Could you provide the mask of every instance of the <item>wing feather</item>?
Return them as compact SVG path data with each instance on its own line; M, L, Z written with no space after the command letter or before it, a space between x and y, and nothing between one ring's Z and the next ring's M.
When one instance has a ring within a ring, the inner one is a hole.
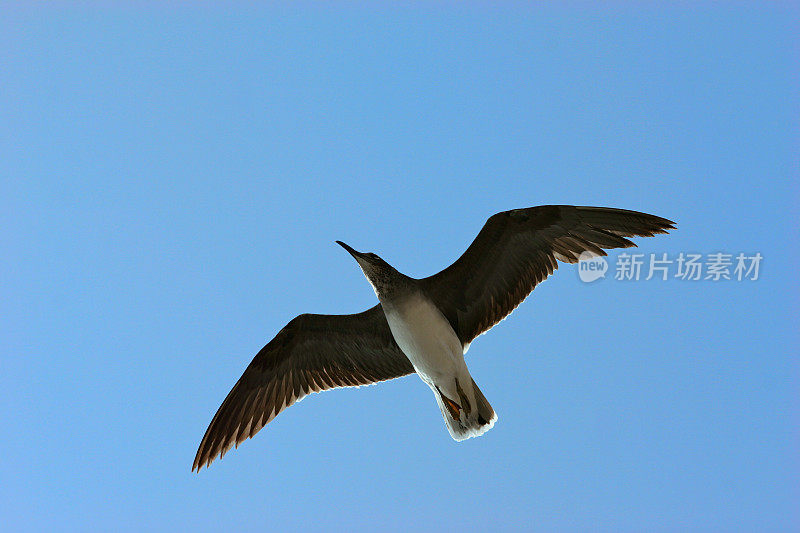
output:
M221 457L232 447L253 436L283 410L308 394L337 387L365 385L406 375L414 372L413 366L394 341L382 310L379 305L361 313L352 315L300 315L288 323L254 358L223 402L211 422L201 442L193 464L193 471L208 465L217 457Z
M557 269L558 261L575 263L583 252L606 256L604 249L631 247L636 245L626 237L655 235L675 228L672 221L656 216L634 211L601 207L583 207L550 205L501 212L489 218L475 239L461 257L450 266L435 275L419 280L422 287L448 319L465 347L476 337L491 328L517 307L537 285Z

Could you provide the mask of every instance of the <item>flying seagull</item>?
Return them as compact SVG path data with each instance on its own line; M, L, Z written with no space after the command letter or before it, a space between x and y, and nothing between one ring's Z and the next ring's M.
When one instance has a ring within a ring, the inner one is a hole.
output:
M341 387L367 385L415 373L432 389L451 437L458 441L481 435L493 426L498 417L471 376L463 357L472 341L512 312L540 282L558 268L558 261L576 263L582 253L606 256L605 249L636 246L627 237L652 236L674 228L673 221L640 212L611 208L550 205L505 211L491 216L463 255L450 266L429 278L415 279L402 274L374 253L361 253L340 241L336 241L353 256L376 293L380 304L360 313L348 315L301 314L292 320L256 355L215 414L201 442L192 467L197 471L256 433L283 410L310 393Z

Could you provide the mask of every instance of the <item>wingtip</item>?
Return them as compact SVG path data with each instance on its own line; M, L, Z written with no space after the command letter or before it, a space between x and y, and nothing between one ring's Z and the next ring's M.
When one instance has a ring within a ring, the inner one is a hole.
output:
M656 221L660 226L658 230L655 230L659 233L666 233L670 230L677 229L677 223L669 219L668 219L654 215L650 216L657 220Z
M216 454L212 455L209 454L208 450L203 450L202 447L198 451L192 465L192 472L196 472L198 473L205 467L207 469L216 457Z
M677 229L677 223L668 219L661 219L661 226L659 229L659 233L666 233L670 230L674 230Z
M205 458L207 459L197 460L197 458L194 462L191 471L199 474L203 467L208 468L213 460L213 458Z

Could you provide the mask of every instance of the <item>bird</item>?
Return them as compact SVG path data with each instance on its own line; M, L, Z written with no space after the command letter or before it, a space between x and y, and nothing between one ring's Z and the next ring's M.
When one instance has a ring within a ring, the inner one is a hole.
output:
M654 236L675 228L674 221L641 212L613 208L560 205L547 205L500 212L489 217L472 243L454 263L432 276L416 279L401 273L373 252L360 252L341 241L337 242L353 257L373 289L380 303L360 313L339 315L301 314L293 319L257 353L220 406L204 434L191 469L196 472L258 432L285 409L307 395L331 389L372 384L416 373L433 393L451 437L457 441L482 435L494 425L498 416L470 374L464 356L473 340L510 314L536 286L556 270L559 262L574 263L586 255L606 256L605 249L634 247L630 237Z

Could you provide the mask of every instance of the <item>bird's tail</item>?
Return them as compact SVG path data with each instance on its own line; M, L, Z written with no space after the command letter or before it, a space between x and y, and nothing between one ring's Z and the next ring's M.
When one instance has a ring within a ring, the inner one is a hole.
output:
M458 399L451 399L444 395L437 386L435 395L447 428L453 439L459 441L479 436L492 428L497 419L497 415L473 379L472 386L474 401L470 401L460 384L456 381Z

